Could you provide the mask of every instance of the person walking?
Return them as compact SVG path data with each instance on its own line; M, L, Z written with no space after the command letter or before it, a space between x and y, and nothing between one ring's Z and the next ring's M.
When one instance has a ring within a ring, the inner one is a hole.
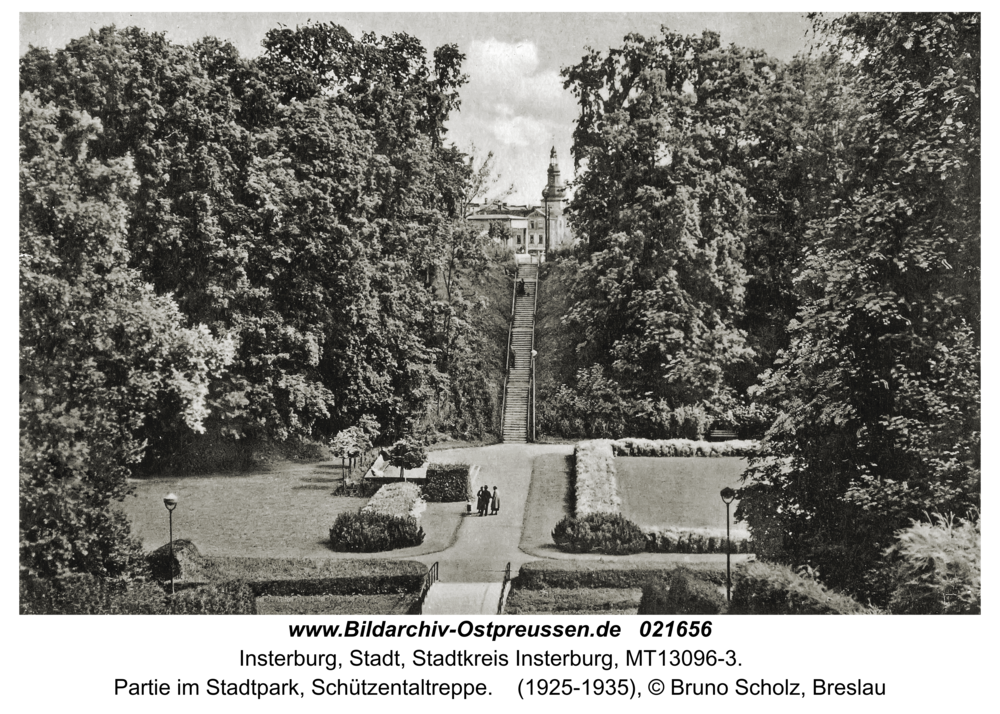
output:
M498 513L500 506L500 499L496 485L494 487L491 502L491 515L495 515Z

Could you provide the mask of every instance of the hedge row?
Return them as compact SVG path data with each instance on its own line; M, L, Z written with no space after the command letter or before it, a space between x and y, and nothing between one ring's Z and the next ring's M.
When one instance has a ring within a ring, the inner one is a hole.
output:
M703 577L703 571L696 571L683 566L676 568L665 580L649 582L643 587L638 614L678 614L695 615L718 614L726 611L725 595L720 585Z
M680 565L669 563L611 563L600 561L566 561L546 560L526 563L522 565L515 581L515 588L527 590L590 588L640 588L650 580L662 580ZM725 565L716 563L692 563L684 566L697 573L698 577L718 585L724 585L726 581Z
M470 475L470 465L459 463L433 463L428 466L425 482L422 493L424 499L429 502L462 502L472 498L472 487Z
M420 488L417 484L410 482L394 482L383 485L362 509L360 513L369 513L397 517L411 517L417 520L426 508L426 503L421 497Z
M645 550L649 552L702 554L726 552L727 535L724 529L661 527L649 527L643 529L646 541ZM729 535L730 553L750 553L750 536L746 530L732 530Z
M621 506L615 470L614 455L611 440L594 440L579 442L575 448L574 489L575 493L575 514L580 517L593 513L617 513Z
M86 615L123 614L256 614L255 594L246 583L238 581L213 584L203 584L183 590L171 597L158 583L109 581L89 574L79 574L60 578L49 579L22 577L19 584L21 614L63 614Z
M574 588L576 589L512 590L506 603L504 612L509 615L526 614L565 613L569 612L575 614L589 613L596 614L606 613L611 614L633 611L638 607L642 591L637 588Z
M632 438L625 438L610 442L615 456L634 457L739 457L752 455L758 451L759 442L751 440L735 440L719 442L712 442L681 439L655 440Z
M427 568L421 563L414 561L375 559L338 560L283 558L210 557L204 559L202 575L210 581L245 580L256 596L397 594L418 592L422 586Z

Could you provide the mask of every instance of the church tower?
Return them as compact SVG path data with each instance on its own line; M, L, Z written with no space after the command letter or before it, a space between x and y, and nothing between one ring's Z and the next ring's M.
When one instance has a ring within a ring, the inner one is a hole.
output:
M542 205L541 210L546 216L548 225L546 233L547 247L553 247L563 244L565 235L565 220L563 216L563 206L565 199L565 190L561 180L557 152L553 145L550 154L550 162L548 170L548 182L542 192Z

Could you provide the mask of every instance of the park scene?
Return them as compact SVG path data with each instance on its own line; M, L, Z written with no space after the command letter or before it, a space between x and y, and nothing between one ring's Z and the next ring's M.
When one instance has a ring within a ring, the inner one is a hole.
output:
M22 17L19 108L20 610L22 614L494 615L979 614L981 609L980 15L973 13L864 13L761 16L785 45L750 34L725 37L697 17L566 15L566 34L548 50L521 38L539 29L528 16L388 15L359 32L350 17L309 18L187 38L151 27L94 23L83 15Z

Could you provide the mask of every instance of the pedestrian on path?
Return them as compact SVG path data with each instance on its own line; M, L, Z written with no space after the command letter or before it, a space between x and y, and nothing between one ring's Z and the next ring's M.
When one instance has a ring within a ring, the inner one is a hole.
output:
M479 516L487 515L490 503L490 493L488 487L484 485L481 488L478 493L477 508Z
M491 515L496 515L500 508L500 498L496 486L494 486L491 503Z

